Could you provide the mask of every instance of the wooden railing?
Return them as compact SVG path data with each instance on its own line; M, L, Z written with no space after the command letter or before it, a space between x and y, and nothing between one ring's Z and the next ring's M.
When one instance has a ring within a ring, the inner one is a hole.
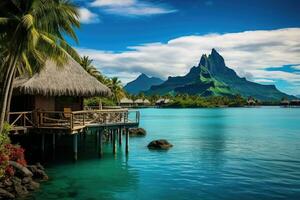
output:
M68 112L58 111L41 111L21 112L9 113L10 119L14 119L9 121L11 125L23 126L25 128L31 128L29 127L40 128L65 129L75 130L83 128L88 125L104 125L134 123L139 123L140 114L139 111L135 111L126 109L107 109L105 110L88 110Z
M8 120L13 129L22 128L29 128L34 127L34 121L33 112L31 111L26 111L24 112L10 112L8 118Z

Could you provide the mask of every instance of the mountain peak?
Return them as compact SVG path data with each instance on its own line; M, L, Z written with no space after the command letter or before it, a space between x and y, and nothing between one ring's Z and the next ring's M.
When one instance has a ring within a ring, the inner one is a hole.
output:
M214 47L211 52L211 54L215 54L220 55L216 50Z
M214 58L212 59L217 60L224 61L223 57L216 51L217 50L213 48L209 57Z
M142 73L137 77L140 78L149 78L146 74Z
M207 66L208 62L208 58L206 54L203 54L201 57L200 61L198 66Z
M136 79L126 84L124 88L127 92L133 94L137 94L141 92L143 92L149 89L150 89L150 87L154 85L158 85L162 83L164 81L159 78L153 77L150 78L147 74L141 73Z

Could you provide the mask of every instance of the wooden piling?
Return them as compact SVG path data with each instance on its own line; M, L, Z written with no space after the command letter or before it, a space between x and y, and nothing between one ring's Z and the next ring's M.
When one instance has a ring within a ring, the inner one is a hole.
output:
M95 130L96 138L96 148L98 151L99 145L99 130L97 130L99 129Z
M113 154L116 154L116 130L114 129L112 130L113 144Z
M126 139L125 143L126 141L125 147L125 151L127 155L129 152L129 132L127 128L125 130L125 135Z
M44 133L40 133L42 134L41 139L42 140L41 143L41 150L44 157L45 149L45 134Z
M122 128L119 128L118 130L119 142L120 147L122 144Z
M103 130L101 129L102 130L98 130L99 134L99 149L97 150L99 150L98 154L100 158L103 156L102 141L103 134Z
M76 161L77 161L78 157L77 158L78 151L77 134L74 134L73 137L73 160Z
M54 132L52 134L52 146L53 152L55 150L56 146L56 136Z

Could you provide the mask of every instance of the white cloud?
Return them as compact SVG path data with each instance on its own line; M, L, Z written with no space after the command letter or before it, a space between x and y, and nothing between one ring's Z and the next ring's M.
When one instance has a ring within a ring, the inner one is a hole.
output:
M293 66L291 67L297 70L300 70L300 65L295 65L297 66Z
M95 13L91 12L89 9L82 7L80 8L79 9L79 19L81 23L89 24L92 23L96 23L100 22L100 20L99 16Z
M281 71L274 71L256 70L249 70L249 73L251 73L253 77L254 77L259 80L262 79L274 79L287 81L291 83L296 83L300 82L300 74L287 72Z
M176 11L177 10L168 8L166 5L162 4L158 4L158 5L148 2L143 2L140 0L96 0L89 4L94 7L98 7L102 9L104 11L111 14L126 16L145 16L161 14L166 14L176 12Z
M200 58L203 53L209 54L212 48L216 48L224 58L227 65L235 70L241 76L251 77L251 80L262 79L272 80L277 79L288 81L292 84L300 80L300 73L280 72L280 67L284 65L295 65L295 63L300 63L300 42L299 38L300 32L300 28L290 28L288 29L282 29L266 31L249 31L237 33L217 34L197 35L185 36L173 39L165 43L151 43L128 47L128 50L121 52L112 52L82 48L78 49L81 54L88 55L98 62L102 71L109 71L117 76L120 72L127 72L138 73L143 72L149 75L157 76L165 78L168 76L182 75L188 72L191 67L198 64ZM266 71L270 67L277 67L279 71Z
M254 79L253 81L257 82L258 83L267 83L265 84L275 83L275 81L274 80L266 79Z

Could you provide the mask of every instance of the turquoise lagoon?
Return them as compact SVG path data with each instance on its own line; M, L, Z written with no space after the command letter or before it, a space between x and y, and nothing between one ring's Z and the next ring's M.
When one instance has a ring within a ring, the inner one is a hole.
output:
M273 107L263 107L259 108L229 108L207 109L141 109L141 126L147 130L148 136L141 138L130 138L130 153L127 158L124 153L124 146L119 148L116 156L112 155L111 145L105 144L104 159L97 159L93 137L89 137L85 142L81 141L79 159L77 163L57 161L48 165L48 172L51 178L49 182L42 184L41 189L31 198L40 200L55 199L85 199L89 200L104 199L152 199L196 199L211 200L222 199L235 200L280 199L300 199L300 109L296 109ZM175 146L168 151L149 151L146 146L152 139L167 139Z

